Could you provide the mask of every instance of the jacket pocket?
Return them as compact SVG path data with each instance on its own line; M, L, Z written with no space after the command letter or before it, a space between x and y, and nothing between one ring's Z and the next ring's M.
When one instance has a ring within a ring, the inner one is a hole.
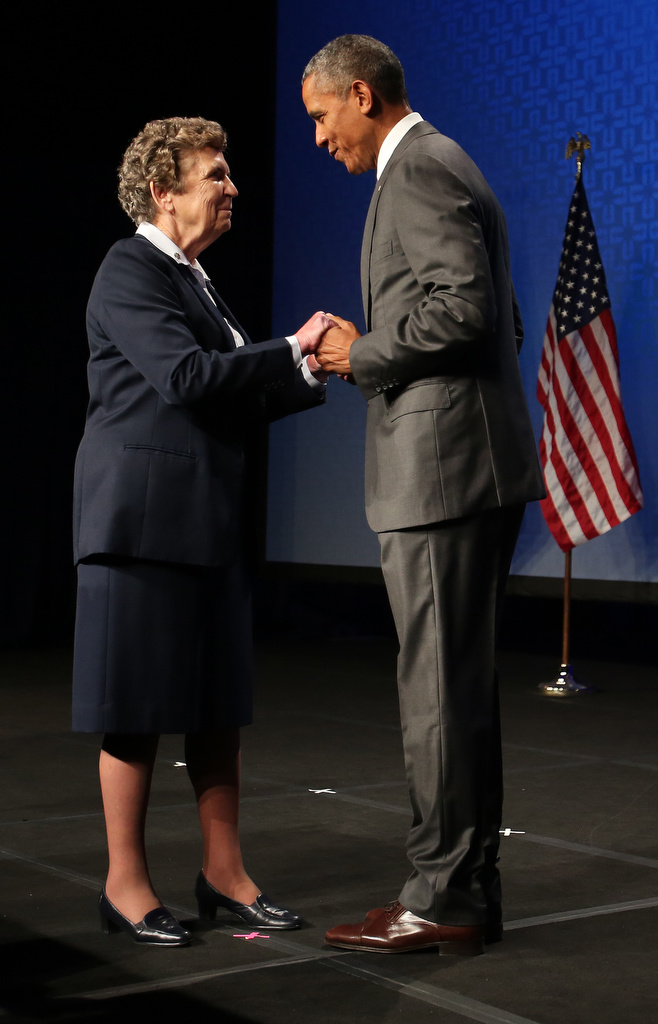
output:
M446 382L438 379L427 379L411 385L393 399L385 398L388 407L389 419L393 421L401 416L418 412L450 409L451 401L449 386Z
M171 449L160 446L150 445L133 444L125 443L123 450L133 452L142 452L149 455L156 455L171 456L189 461L196 461L197 457L194 453Z
M393 251L393 242L390 240L372 247L370 263L373 264L392 255Z

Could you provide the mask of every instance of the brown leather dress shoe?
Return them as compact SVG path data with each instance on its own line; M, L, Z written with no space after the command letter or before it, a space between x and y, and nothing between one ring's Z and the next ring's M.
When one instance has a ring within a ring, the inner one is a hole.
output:
M386 953L400 953L434 947L440 955L476 955L484 952L483 926L449 926L432 923L418 917L406 909L398 900L383 907L370 911L362 923L338 925L327 932L325 939L328 944L340 948L365 950Z

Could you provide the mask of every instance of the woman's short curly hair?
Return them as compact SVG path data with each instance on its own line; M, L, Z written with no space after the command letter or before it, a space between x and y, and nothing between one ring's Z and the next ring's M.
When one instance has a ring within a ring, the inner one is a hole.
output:
M226 147L226 134L219 123L199 117L173 117L149 122L130 144L123 157L119 172L118 196L122 208L136 224L152 220L157 212L148 186L151 181L163 188L176 193L182 192L185 169L183 157L190 152L210 147L223 151Z

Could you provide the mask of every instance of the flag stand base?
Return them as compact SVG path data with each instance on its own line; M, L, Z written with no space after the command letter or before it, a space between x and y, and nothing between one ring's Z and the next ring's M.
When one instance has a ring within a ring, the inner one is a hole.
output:
M559 697L572 696L585 693L594 693L596 688L583 685L577 682L573 675L571 666L567 664L562 664L556 679L550 682L539 684L538 688L543 695L553 697Z

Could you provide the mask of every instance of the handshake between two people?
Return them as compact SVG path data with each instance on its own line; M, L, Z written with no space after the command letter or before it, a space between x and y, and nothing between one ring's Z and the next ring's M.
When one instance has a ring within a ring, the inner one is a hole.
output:
M354 324L335 315L317 312L295 333L303 355L308 357L309 371L315 375L334 373L346 380L351 379L351 368L349 356L351 345L361 335Z

